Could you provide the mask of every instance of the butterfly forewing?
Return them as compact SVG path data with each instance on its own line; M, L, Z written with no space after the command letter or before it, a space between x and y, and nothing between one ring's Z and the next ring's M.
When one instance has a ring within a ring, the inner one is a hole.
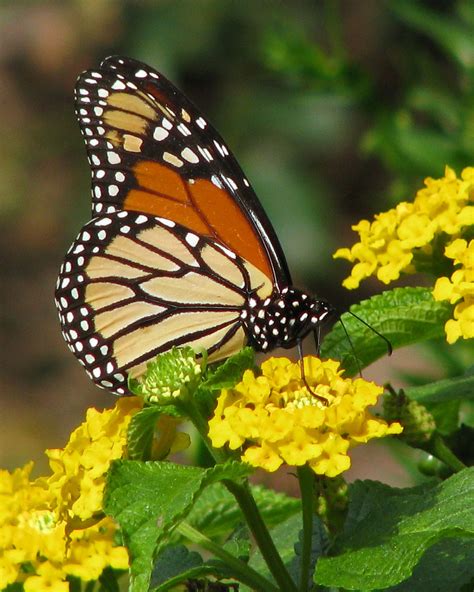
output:
M151 214L173 220L199 235L211 237L250 262L278 285L284 286L290 283L287 265L276 235L256 196L232 154L220 136L193 104L162 75L145 65L127 58L112 57L104 61L99 69L86 72L79 78L76 88L76 111L85 140L92 172L92 197L94 215L103 215L121 209Z
M134 212L118 211L94 219L84 226L65 258L57 285L56 300L66 342L96 384L120 394L126 393L127 372L135 376L143 371L147 362L173 346L199 346L208 350L211 361L224 358L240 350L247 340L239 319L248 294L254 292L264 299L272 292L272 284L259 270L208 237L201 237L172 221Z

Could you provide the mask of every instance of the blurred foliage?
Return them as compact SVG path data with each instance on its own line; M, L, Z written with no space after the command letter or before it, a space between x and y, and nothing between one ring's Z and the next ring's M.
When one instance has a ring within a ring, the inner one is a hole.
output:
M6 262L2 266L2 351L4 355L0 390L9 402L4 423L9 426L20 420L29 427L12 454L8 428L0 440L1 464L13 467L32 455L22 451L34 442L59 446L85 406L106 404L111 396L94 388L62 342L52 296L56 275L63 253L89 215L89 171L73 110L72 91L77 74L111 54L122 53L140 59L161 70L200 106L232 147L260 197L280 237L296 282L344 307L380 289L370 282L357 294L343 292L340 286L345 264L331 261L332 251L351 242L350 225L362 217L368 217L402 199L411 199L424 176L441 176L447 163L458 170L474 162L474 5L471 0L395 0L358 2L298 0L291 2L235 2L231 0L195 0L140 2L74 0L68 3L32 2L3 2L0 6L0 137L0 248Z

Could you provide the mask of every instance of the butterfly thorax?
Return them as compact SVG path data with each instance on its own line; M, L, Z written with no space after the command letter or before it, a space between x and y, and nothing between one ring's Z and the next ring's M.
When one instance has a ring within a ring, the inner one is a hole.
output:
M279 291L274 291L272 295L264 300L260 299L255 293L248 298L247 305L241 315L241 319L247 330L249 337L249 343L258 351L269 351L277 347L289 348L294 346L309 333L322 324L331 316L333 309L331 305L324 300L320 300L294 287L289 287Z

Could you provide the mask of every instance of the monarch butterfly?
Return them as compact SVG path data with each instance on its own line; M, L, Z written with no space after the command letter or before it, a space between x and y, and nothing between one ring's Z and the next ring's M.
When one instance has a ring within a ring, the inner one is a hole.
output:
M309 332L318 330L333 309L328 303L293 287L281 245L258 199L225 142L192 103L162 75L142 63L125 57L109 57L95 70L88 70L79 77L75 91L76 113L84 139L92 172L92 220L85 224L66 255L56 284L56 301L65 342L98 386L120 395L127 394L127 373L136 376L144 372L147 362L173 346L199 346L207 349L210 362L225 359L248 343L261 352L298 345Z

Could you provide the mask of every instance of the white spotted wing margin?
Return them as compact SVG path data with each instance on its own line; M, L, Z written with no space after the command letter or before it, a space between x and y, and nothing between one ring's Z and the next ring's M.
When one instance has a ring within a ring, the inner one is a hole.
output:
M56 288L56 301L64 338L69 348L83 366L91 379L99 386L120 395L127 394L127 373L137 376L145 370L146 364L158 354L177 346L201 347L208 351L210 362L223 359L239 351L247 341L241 318L250 294L258 291L262 296L270 294L272 287L269 280L256 268L210 238L199 236L169 220L135 212L119 211L92 220L84 226L68 252L61 268Z

